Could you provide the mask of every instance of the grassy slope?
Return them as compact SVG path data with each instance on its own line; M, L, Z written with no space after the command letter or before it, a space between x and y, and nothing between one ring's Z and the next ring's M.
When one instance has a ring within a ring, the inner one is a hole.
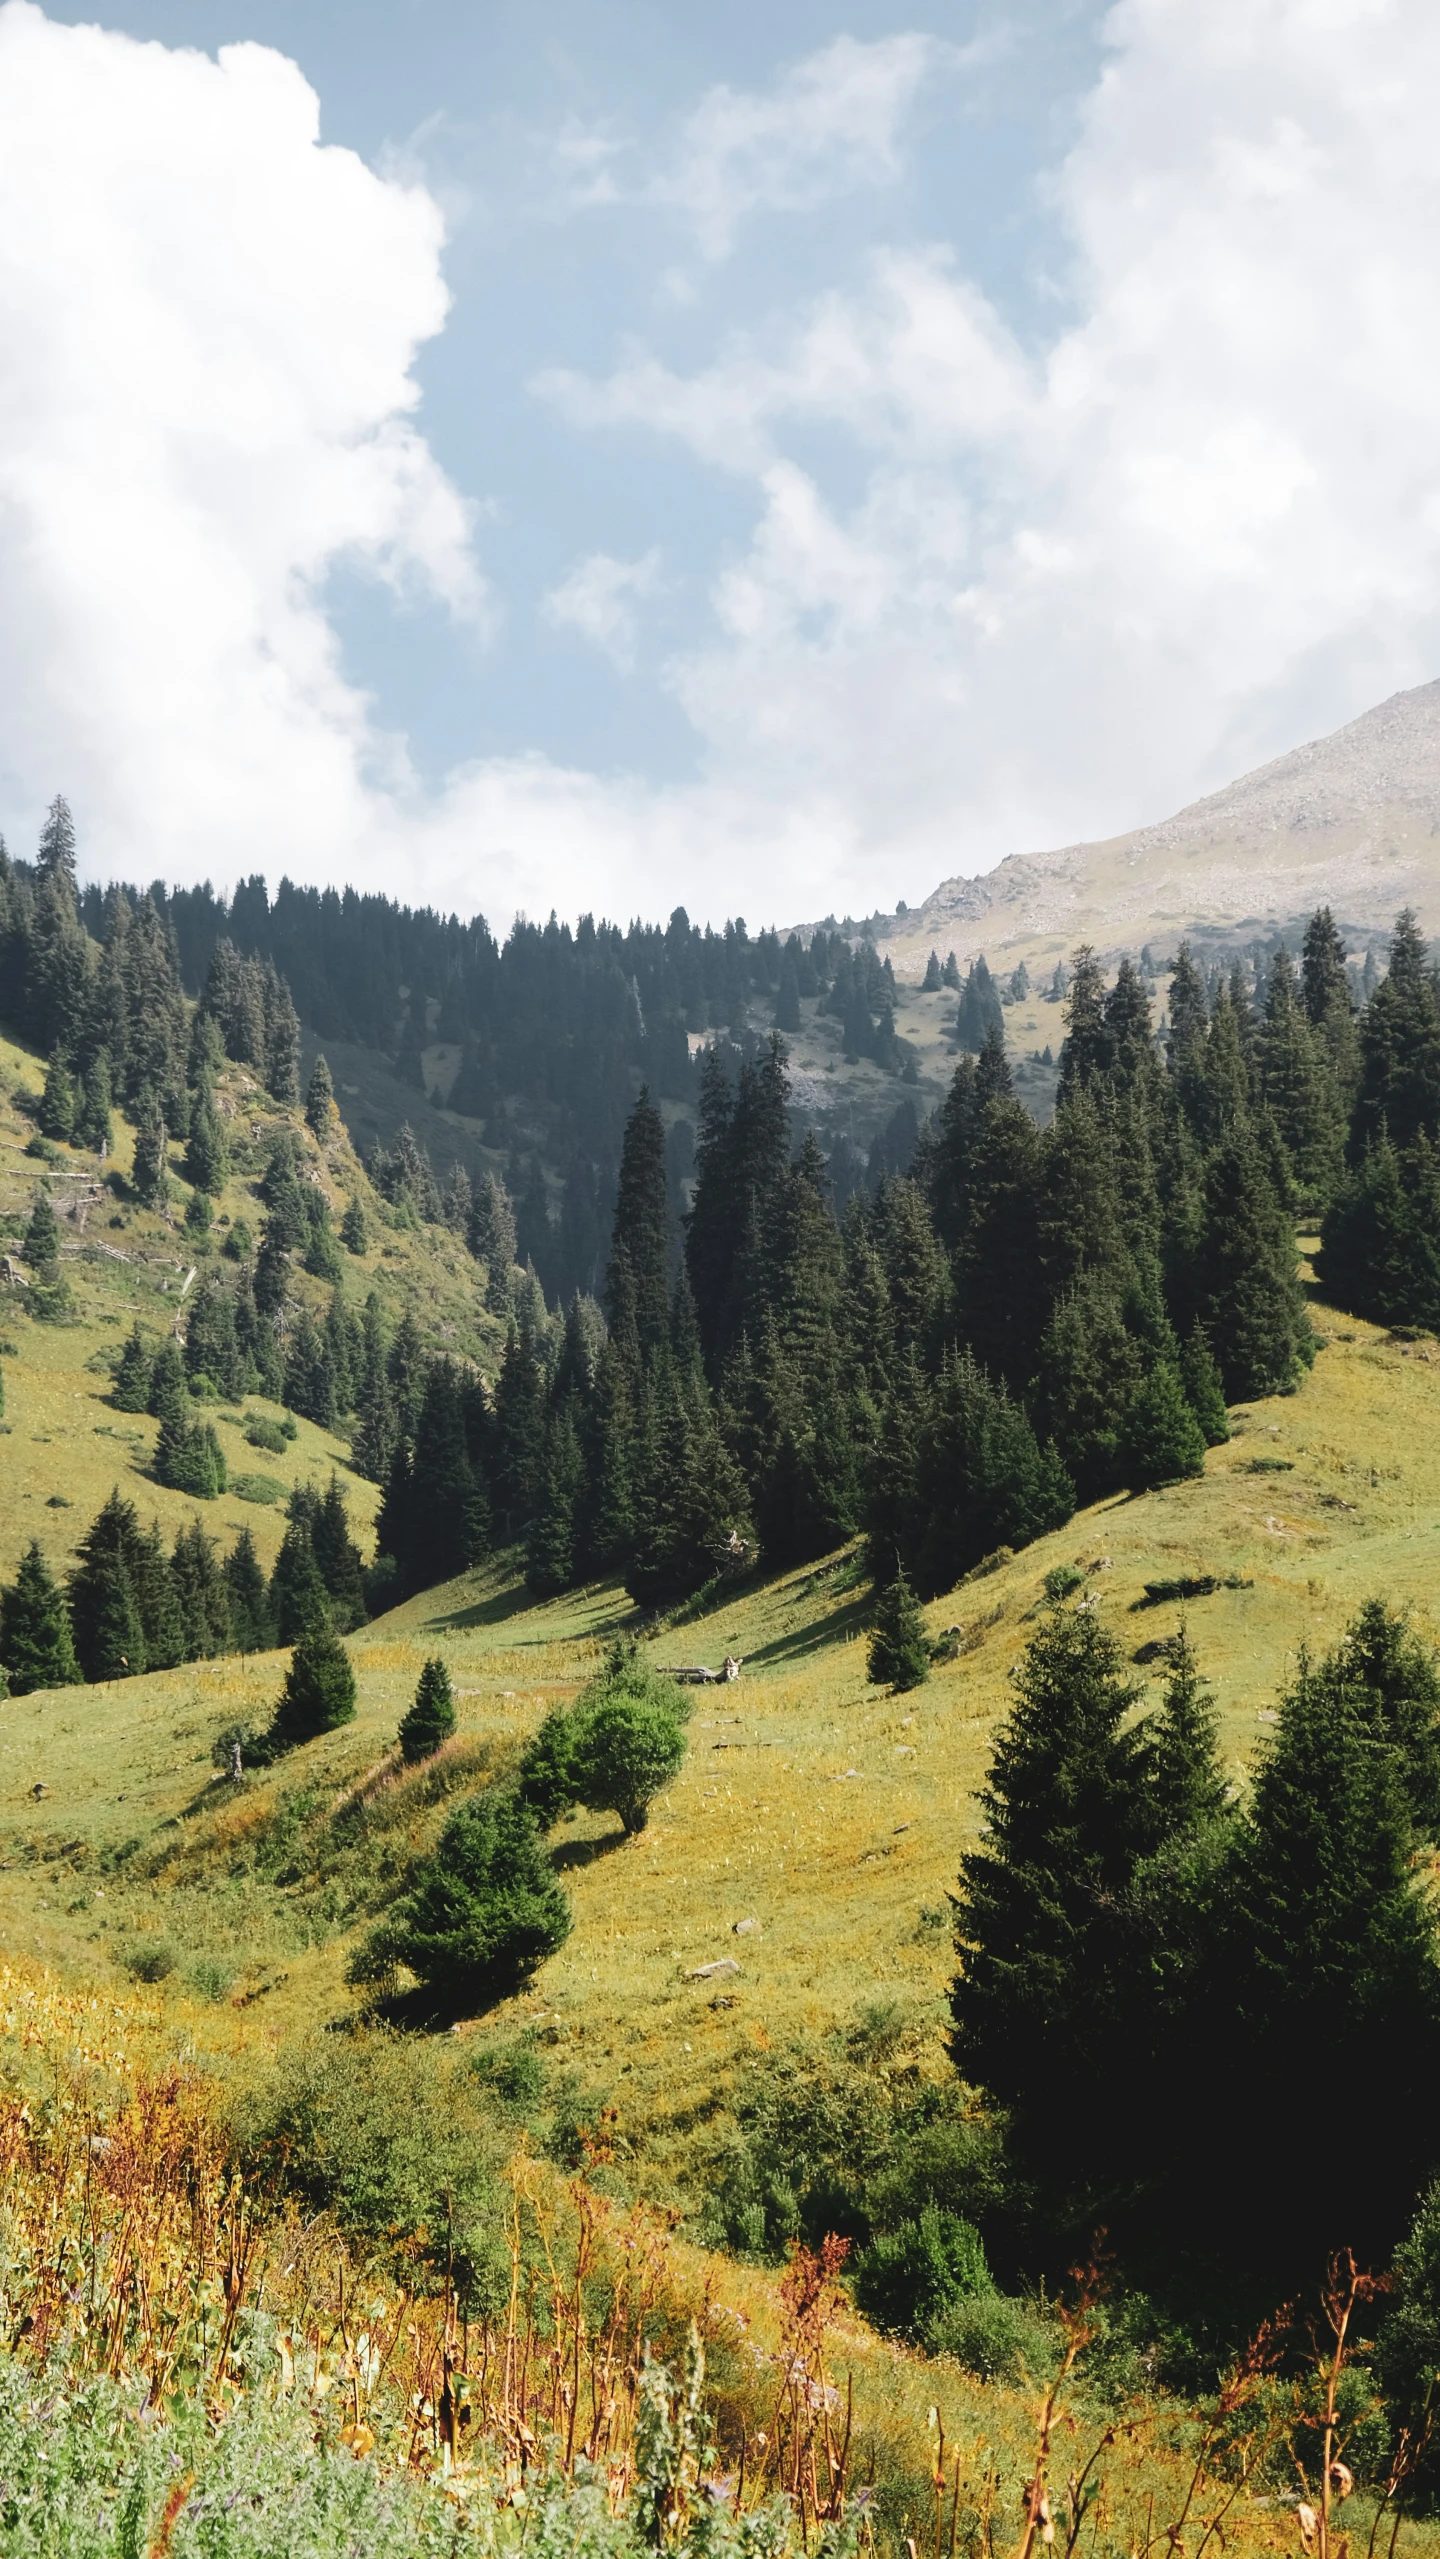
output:
M1198 1483L1108 1502L928 1611L932 1630L961 1623L975 1644L910 1698L893 1700L866 1682L862 1591L844 1557L744 1592L699 1625L655 1639L660 1661L745 1657L739 1685L697 1693L688 1763L642 1838L623 1844L612 1818L575 1817L556 1841L577 1914L574 1936L523 1997L464 2032L505 2040L527 2026L558 2047L587 2090L617 2102L647 2191L681 2194L692 2149L720 2137L727 2081L748 2053L828 2028L872 2000L897 2001L937 2067L948 1964L945 1893L976 1820L974 1798L1047 1568L1061 1560L1099 1566L1089 1584L1129 1648L1174 1629L1175 1606L1131 1611L1147 1578L1201 1572L1242 1574L1254 1586L1191 1603L1188 1621L1218 1693L1226 1758L1241 1776L1300 1644L1329 1645L1361 1598L1375 1590L1412 1607L1423 1630L1440 1636L1440 1354L1322 1314L1331 1336L1301 1393L1247 1411ZM229 1996L192 2016L192 2031L217 2049L272 2048L350 2010L343 1961L375 1892L436 1834L445 1806L429 1779L386 1780L385 1754L426 1653L443 1651L458 1687L462 1731L450 1757L453 1784L505 1763L548 1704L586 1678L629 1605L613 1586L538 1607L500 1565L412 1601L351 1640L361 1703L356 1725L309 1747L236 1797L211 1779L211 1737L238 1713L261 1716L278 1689L284 1656L209 1665L0 1707L0 1949L106 1977L130 1938L168 1936L189 1973L209 1961ZM376 1792L358 1845L332 1822L337 1799L364 1779ZM14 1412L22 1410L40 1335L27 1325L21 1361L7 1364ZM697 1983L693 1969L729 1956L740 1972ZM18 1441L0 1442L7 1480Z

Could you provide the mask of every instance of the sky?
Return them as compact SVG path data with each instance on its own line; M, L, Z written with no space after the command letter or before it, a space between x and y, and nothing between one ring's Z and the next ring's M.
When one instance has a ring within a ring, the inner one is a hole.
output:
M1431 0L963 0L767 0L346 0L116 0L107 13L0 0L0 829L26 855L55 790L74 807L86 875L229 883L257 869L508 920L517 912L794 922L918 903L943 877L1146 822L1440 670L1440 22Z

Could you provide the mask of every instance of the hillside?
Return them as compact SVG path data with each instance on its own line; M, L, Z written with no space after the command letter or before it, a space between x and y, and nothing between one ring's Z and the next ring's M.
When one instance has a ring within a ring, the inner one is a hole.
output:
M626 2182L695 2215L731 2135L730 2094L756 2057L808 2046L888 2009L921 2071L941 2074L949 1904L1013 1663L1034 1626L1046 1570L1073 1559L1129 1652L1154 1645L1186 1616L1204 1668L1216 1680L1226 1767L1242 1781L1299 1649L1331 1645L1362 1598L1379 1591L1440 1637L1440 1353L1321 1313L1329 1339L1299 1395L1253 1405L1196 1482L1105 1502L926 1611L931 1632L963 1628L958 1655L908 1698L892 1699L866 1680L862 1588L847 1556L764 1582L689 1628L650 1639L657 1660L744 1658L739 1684L697 1693L686 1765L644 1834L627 1843L611 1818L574 1817L554 1850L575 1904L576 1933L525 1994L461 2031L485 2048L534 2041L549 2068L569 2074L580 2114L616 2104ZM237 1716L262 1720L281 1683L284 1655L200 1664L130 1682L13 1700L0 1710L0 1951L108 1983L159 1947L192 2035L215 2055L265 2060L355 2013L344 1958L375 1905L440 1826L448 1790L504 1769L547 1705L577 1688L632 1609L613 1584L537 1607L503 1560L374 1621L349 1641L359 1685L359 1720L236 1790L213 1775L212 1738ZM452 1667L461 1727L440 1771L395 1779L386 1755L424 1657L437 1649ZM1232 1575L1245 1585L1179 1606L1141 1606L1145 1582L1188 1574ZM14 1413L24 1411L26 1353L6 1366Z
M930 949L954 950L963 965L983 950L996 972L1024 960L1035 977L1084 940L1108 957L1149 944L1162 957L1187 933L1207 947L1233 945L1283 929L1294 935L1317 906L1329 905L1356 949L1386 931L1400 907L1414 907L1427 934L1440 933L1440 681L1395 696L1329 736L1306 743L1163 821L1105 841L1010 857L979 877L946 879L919 906L873 925L900 976L919 977Z

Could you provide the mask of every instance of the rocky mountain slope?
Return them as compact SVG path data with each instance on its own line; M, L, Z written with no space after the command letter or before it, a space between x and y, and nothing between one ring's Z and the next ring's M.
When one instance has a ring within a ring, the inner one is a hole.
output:
M1304 744L1164 821L1106 841L1011 857L982 877L946 879L919 905L879 928L898 974L922 972L929 949L955 950L962 964L983 950L992 967L1043 964L1087 939L1109 956L1151 944L1159 958L1187 931L1206 942L1243 940L1301 922L1319 904L1329 904L1357 949L1387 930L1401 906L1414 906L1429 934L1440 933L1440 681L1396 695L1329 736Z

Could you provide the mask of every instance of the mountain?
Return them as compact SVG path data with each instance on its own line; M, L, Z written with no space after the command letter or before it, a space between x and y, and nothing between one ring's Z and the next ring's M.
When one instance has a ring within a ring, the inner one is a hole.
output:
M922 972L929 949L954 950L962 964L980 952L1013 968L1022 957L1032 972L1087 939L1109 957L1151 943L1160 958L1186 932L1209 944L1298 929L1317 905L1329 905L1355 947L1387 933L1398 909L1411 904L1428 934L1440 933L1440 685L1438 681L1399 694L1328 736L1302 745L1161 822L1108 840L1010 857L981 877L947 879L921 904L874 928L901 976Z

